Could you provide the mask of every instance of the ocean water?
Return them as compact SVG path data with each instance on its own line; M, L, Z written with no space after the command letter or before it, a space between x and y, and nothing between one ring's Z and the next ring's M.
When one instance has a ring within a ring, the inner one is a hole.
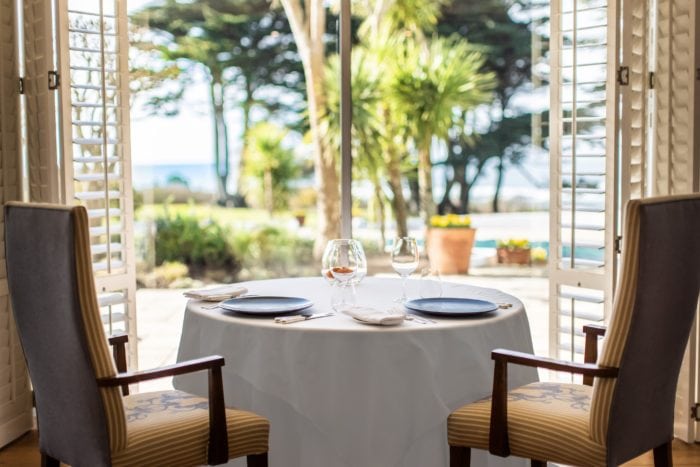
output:
M213 164L137 164L132 167L133 185L135 189L140 190L156 187L163 187L168 185L170 180L174 178L185 181L191 190L209 193L215 193L217 184ZM549 199L549 190L542 187L547 184L548 172L548 166L546 160L537 164L529 163L529 171L541 181L537 186L533 186L532 181L528 180L515 168L511 168L506 171L502 191L502 200L523 200L533 207L546 210ZM495 170L487 170L472 189L471 199L475 202L486 202L493 198L496 175ZM444 168L436 166L433 173L434 193L441 193L444 188ZM368 198L373 196L373 188L366 183L355 183L353 190L355 195L362 198ZM236 172L232 169L229 179L230 189L237 178ZM310 180L303 184L312 184Z
M166 186L171 178L176 177L186 181L190 189L194 191L208 192L212 193L216 191L216 183L215 172L213 164L174 164L170 165L133 165L132 170L133 185L135 189L140 190L156 187L161 187Z

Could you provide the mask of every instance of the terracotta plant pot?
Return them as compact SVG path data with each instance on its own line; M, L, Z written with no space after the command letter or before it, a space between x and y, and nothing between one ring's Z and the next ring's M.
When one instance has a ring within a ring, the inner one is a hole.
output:
M497 258L499 264L508 264L531 265L531 248L515 248L497 247Z
M457 228L429 228L427 234L427 250L432 266L438 270L441 274L468 274L472 250L474 243L476 229L455 227Z

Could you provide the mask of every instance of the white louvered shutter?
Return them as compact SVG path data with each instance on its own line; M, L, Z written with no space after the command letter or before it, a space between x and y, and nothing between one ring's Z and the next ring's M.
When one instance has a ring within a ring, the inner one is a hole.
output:
M652 40L649 10L651 0L624 0L622 6L623 23L621 44L622 50L622 58L621 65L626 84L620 86L621 99L621 117L620 136L621 140L620 169L620 200L618 204L620 215L624 215L624 206L628 200L648 197L650 186L648 182L650 122L652 105L650 92L651 70L650 61L654 57L649 53Z
M604 322L612 307L616 255L614 246L616 227L616 161L618 137L618 88L616 78L618 59L618 8L615 0L553 0L551 4L551 22L550 59L551 66L550 167L550 351L555 357L579 361L583 359L582 326L588 322Z
M103 321L108 332L125 330L129 333L130 349L130 367L136 368L135 273L133 242L133 203L129 135L129 101L128 38L126 2L118 0L97 0L90 2L67 0L58 0L59 61L61 78L61 119L63 190L64 202L68 204L78 203L86 206L89 211L93 265L102 307Z
M21 140L18 56L17 48L15 0L0 0L0 202L21 199ZM32 428L32 393L21 347L15 328L9 300L5 262L4 235L4 212L0 212L0 237L1 241L0 246L0 446L4 446Z
M23 97L25 105L26 121L25 126L26 140L28 200L32 202L58 203L60 199L56 129L56 102L53 28L53 20L51 2L44 0L23 0L23 19L24 90Z
M655 7L656 22L654 51L655 55L655 71L653 135L651 166L651 190L654 195L678 194L700 191L700 149L698 115L700 108L696 69L700 67L697 24L700 11L695 0L656 0ZM674 435L685 441L692 442L700 438L700 428L691 415L691 407L700 400L698 389L699 340L697 318L682 366L677 389Z

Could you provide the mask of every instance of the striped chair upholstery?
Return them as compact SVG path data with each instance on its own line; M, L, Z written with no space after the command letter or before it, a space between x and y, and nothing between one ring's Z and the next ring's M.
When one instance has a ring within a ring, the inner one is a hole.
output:
M72 466L147 466L200 465L208 462L209 412L208 400L177 391L170 391L123 396L119 386L101 387L96 380L117 376L107 344L101 320L92 271L88 216L85 208L17 203L8 203L5 207L5 241L8 281L13 312L34 388L38 418L40 450L49 463L59 460ZM225 413L228 436L229 457L255 456L258 463L261 455L267 452L269 427L267 420L255 414L227 408Z
M564 464L585 465L595 466L604 464L606 448L589 438L589 417L592 388L583 385L539 382L530 384L516 389L508 393L508 431L512 455L529 458L544 459ZM466 446L485 450L489 450L489 429L491 410L491 402L489 398L461 407L448 417L448 443L453 446Z
M180 391L172 390L131 395L124 398L127 424L127 445L125 449L112 455L112 466L139 466L146 465L181 466L202 465L207 463L208 420L208 400ZM267 420L253 413L239 410L227 409L226 414L229 436L228 440L229 454L231 458L266 452L267 448L269 425Z
M507 436L511 455L533 459L533 465L543 465L542 460L582 466L615 466L654 448L661 466L670 451L669 444L673 437L673 413L676 384L685 348L697 308L700 289L700 194L632 200L626 207L622 268L609 327L598 362L599 367L618 368L617 378L596 378L592 387L574 384L536 383L509 391L507 399ZM448 418L448 443L453 447L488 449L491 433L491 397L457 408ZM453 457L452 467L459 465Z

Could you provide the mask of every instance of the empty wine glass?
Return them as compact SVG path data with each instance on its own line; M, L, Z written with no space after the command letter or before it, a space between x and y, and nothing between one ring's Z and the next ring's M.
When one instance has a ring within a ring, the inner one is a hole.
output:
M343 311L355 305L356 295L353 281L359 266L363 260L354 240L348 239L337 239L329 242L324 255L324 263L323 268L326 269L323 273L326 278L332 277L334 289L331 300L331 304L334 310L339 311Z
M402 237L394 239L391 254L392 268L402 277L402 297L394 301L404 304L407 300L406 291L406 282L409 275L416 270L419 262L419 256L417 244L415 239L410 237Z

